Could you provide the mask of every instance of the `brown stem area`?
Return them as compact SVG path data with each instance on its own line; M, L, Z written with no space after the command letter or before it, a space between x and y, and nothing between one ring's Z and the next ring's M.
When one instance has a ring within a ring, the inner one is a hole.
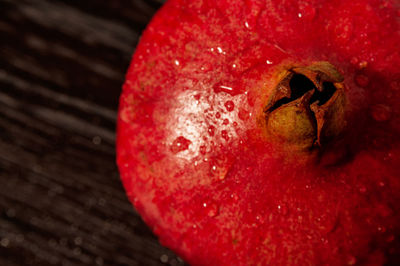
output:
M268 136L272 139L278 139L285 147L289 147L292 150L298 150L307 151L317 147L321 147L327 142L332 140L342 132L344 128L344 112L345 102L344 87L342 83L343 78L333 65L327 62L318 62L309 66L303 67L295 67L288 70L283 74L283 78L277 84L268 104L265 109L265 113Z

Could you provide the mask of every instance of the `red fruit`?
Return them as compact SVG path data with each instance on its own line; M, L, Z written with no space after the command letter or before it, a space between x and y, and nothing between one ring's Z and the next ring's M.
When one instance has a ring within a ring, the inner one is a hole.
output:
M400 245L400 105L399 6L397 1L354 0L250 0L246 1L172 0L166 3L147 28L135 53L121 97L118 125L118 163L124 185L131 200L146 222L159 237L162 244L169 246L192 265L338 265L399 263Z

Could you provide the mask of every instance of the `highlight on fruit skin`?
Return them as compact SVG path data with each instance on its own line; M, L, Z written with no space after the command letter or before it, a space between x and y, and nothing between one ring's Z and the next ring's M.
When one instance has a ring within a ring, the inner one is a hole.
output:
M117 137L117 162L128 197L162 244L174 251L191 265L400 265L400 247L400 108L398 102L400 98L399 5L395 0L300 0L230 0L169 0L159 11L145 30L133 57L120 98Z

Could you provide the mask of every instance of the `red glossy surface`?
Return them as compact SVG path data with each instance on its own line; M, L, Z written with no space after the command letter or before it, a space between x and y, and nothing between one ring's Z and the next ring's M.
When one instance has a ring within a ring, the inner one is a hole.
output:
M400 96L400 72L398 7L394 1L277 1L186 1L170 0L160 11L144 33L133 59L121 97L118 127L118 164L127 193L135 206L163 243L195 265L238 265L253 264L296 265L309 263L334 265L364 263L381 264L399 254L400 201L400 125L398 100ZM296 158L288 161L281 158L265 137L259 122L275 81L274 75L289 64L306 65L313 61L329 61L344 74L348 102L345 122L349 125L345 144L350 156L330 167L314 163L298 166Z

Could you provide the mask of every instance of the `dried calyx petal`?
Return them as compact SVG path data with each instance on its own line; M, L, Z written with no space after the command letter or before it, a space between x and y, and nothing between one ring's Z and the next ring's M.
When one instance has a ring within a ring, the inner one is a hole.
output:
M265 109L266 126L268 137L274 141L278 140L285 147L293 151L310 151L315 148L319 148L329 141L340 135L344 129L345 124L344 117L344 113L346 101L344 91L343 82L343 76L337 71L335 67L328 62L318 62L309 66L303 67L294 67L282 73L282 77L276 86L274 91Z

